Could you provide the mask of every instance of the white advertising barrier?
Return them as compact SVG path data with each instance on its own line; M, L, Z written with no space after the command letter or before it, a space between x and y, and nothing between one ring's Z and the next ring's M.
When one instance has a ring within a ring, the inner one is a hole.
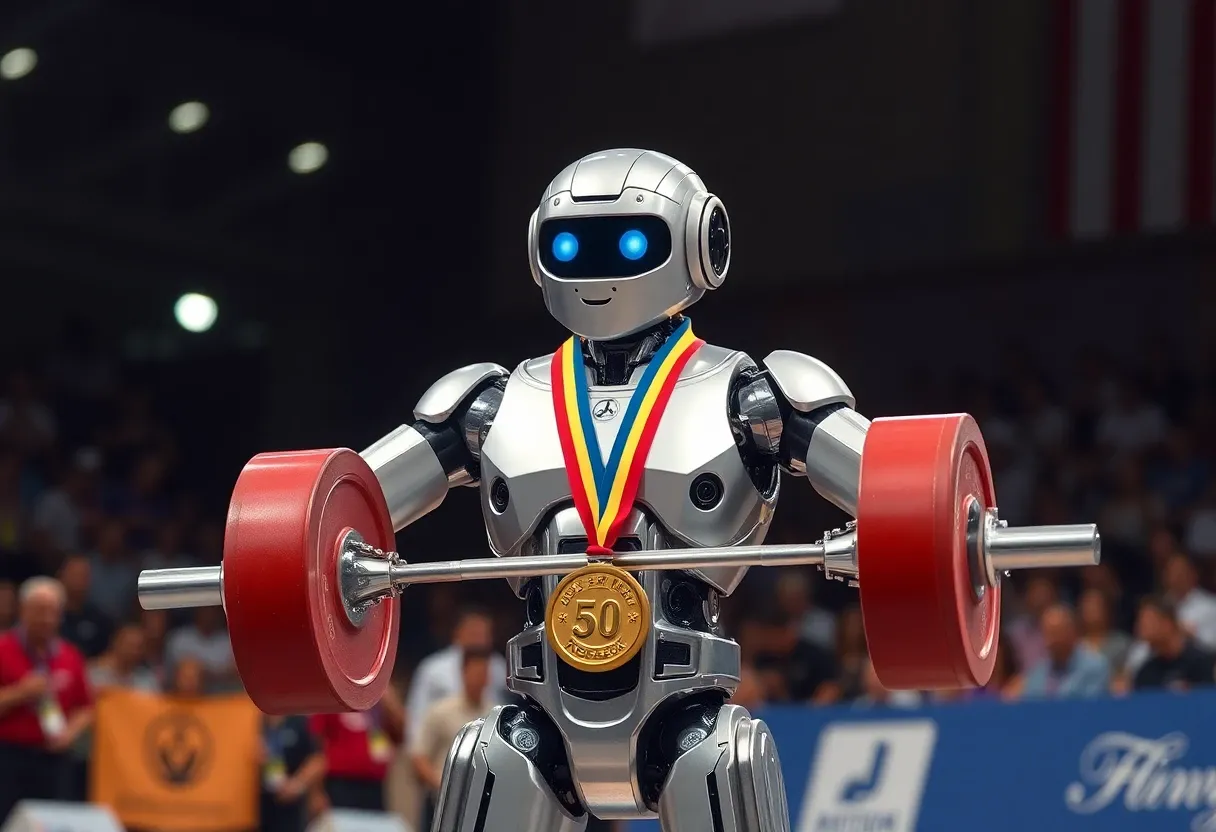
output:
M324 813L309 825L307 832L414 832L411 826L404 821L399 815L387 813L344 809L335 809Z
M19 803L9 815L0 832L124 832L124 828L108 808L93 804L27 800Z

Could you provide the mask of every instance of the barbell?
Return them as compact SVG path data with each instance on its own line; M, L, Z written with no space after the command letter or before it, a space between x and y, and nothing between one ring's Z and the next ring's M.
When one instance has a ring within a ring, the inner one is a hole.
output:
M393 530L382 490L367 462L349 448L257 454L245 467L236 482L228 515L221 566L143 571L137 591L144 609L223 606L238 670L252 700L270 714L370 709L385 692L396 654L402 590L414 584L567 574L593 561L580 553L411 563L392 550ZM875 419L863 449L856 521L815 543L667 549L616 553L610 562L626 571L703 569L728 566L819 566L829 577L858 584L870 657L881 682L891 689L959 688L985 684L993 672L999 628L1001 576L1013 570L1089 566L1100 562L1100 536L1093 524L1008 527L997 513L989 463L978 427L968 415Z

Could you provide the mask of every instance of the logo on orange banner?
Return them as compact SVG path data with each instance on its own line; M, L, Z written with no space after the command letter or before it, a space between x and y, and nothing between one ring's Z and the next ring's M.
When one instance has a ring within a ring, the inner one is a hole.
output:
M127 828L155 829L170 832L222 832L255 828L258 822L260 718L256 707L243 695L188 701L127 691L114 691L101 698L97 707L91 770L90 796L93 801L109 806Z

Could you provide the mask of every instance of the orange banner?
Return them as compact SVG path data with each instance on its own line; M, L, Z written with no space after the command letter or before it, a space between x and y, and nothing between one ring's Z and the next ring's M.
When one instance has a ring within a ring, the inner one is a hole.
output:
M224 832L257 828L258 820L259 768L259 712L247 697L239 695L188 701L128 691L114 691L102 697L97 705L90 783L90 799L109 806L126 827L171 832Z

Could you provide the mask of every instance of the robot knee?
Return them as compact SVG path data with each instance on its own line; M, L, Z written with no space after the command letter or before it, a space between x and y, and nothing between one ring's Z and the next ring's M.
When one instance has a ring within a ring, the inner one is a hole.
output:
M771 731L763 721L750 717L744 708L725 704L712 715L691 713L672 726L668 742L674 742L675 759L663 784L658 809L666 830L670 832L693 832L702 828L720 829L724 832L788 832L790 826L783 778L776 746Z
M546 778L544 765L555 753L543 727L538 730L524 709L513 706L498 706L483 719L468 724L455 739L446 763L433 828L434 832L525 832L541 828L558 832L580 832L586 827L587 815L575 798L572 786L564 795ZM564 751L559 755L564 762Z

